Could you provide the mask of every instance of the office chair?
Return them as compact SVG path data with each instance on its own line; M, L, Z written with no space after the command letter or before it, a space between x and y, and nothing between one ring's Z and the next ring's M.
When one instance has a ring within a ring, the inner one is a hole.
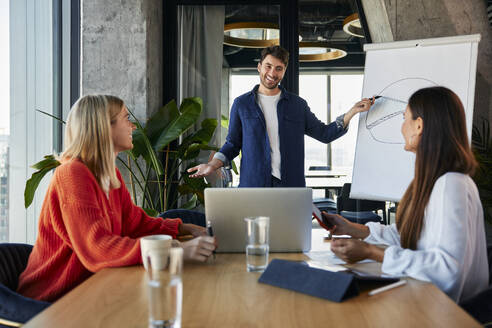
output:
M180 209L172 209L164 212L159 215L159 217L164 218L180 218L183 223L189 223L201 226L206 228L206 221L205 214L201 212L192 210Z
M311 171L327 171L331 170L331 167L329 166L309 166L308 170Z
M335 201L333 199L329 198L314 198L313 200L313 204L317 206L320 211L325 211L325 212L334 214L337 213L337 205Z
M341 194L337 197L337 213L352 222L363 224L370 222L381 222L382 218L373 211L382 210L383 216L383 223L386 224L386 203L383 201L361 200L351 199L349 196L351 187L351 183L345 183L342 188Z
M18 279L20 275L26 267L28 258L32 250L32 246L25 244L2 243L0 246L0 327L19 327L38 313L48 307L50 303L36 300L25 297L15 292L18 285Z
M492 327L492 286L490 286L485 290L467 300L460 302L460 306L485 327Z

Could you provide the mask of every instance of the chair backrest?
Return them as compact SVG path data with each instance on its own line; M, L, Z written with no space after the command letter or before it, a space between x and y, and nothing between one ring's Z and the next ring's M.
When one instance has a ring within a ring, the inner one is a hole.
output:
M489 266L489 284L492 288L492 244L489 244L487 247L488 260Z
M26 267L29 256L32 250L32 245L25 244L3 243L0 246L0 283L4 285L14 291L17 289L18 283L18 279L20 275Z
M311 171L327 171L331 170L331 167L329 166L309 166L308 170Z
M386 202L382 201L365 200L351 199L349 195L350 195L351 183L345 183L342 188L341 194L337 198L337 212L345 211L358 212L373 211L382 210L385 215L385 208Z

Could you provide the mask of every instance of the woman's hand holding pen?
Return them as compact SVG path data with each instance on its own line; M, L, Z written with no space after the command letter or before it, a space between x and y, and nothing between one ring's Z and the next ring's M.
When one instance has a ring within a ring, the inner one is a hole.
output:
M323 220L330 226L332 226L331 233L332 235L349 235L354 238L348 239L342 238L344 239L333 238L331 242L331 250L341 259L349 263L356 262L368 258L381 262L384 257L384 250L374 245L369 244L361 240L367 238L370 233L368 226L351 222L337 214L329 214L325 212L322 212Z
M371 259L380 262L382 262L384 258L384 249L374 245L365 242L359 239L354 238L350 239L335 239L331 241L331 250L341 259L348 263L352 263L366 259Z
M217 244L215 237L210 237L207 232L206 228L197 225L191 224L180 224L178 228L178 236L187 235L191 235L196 238L191 240L181 243L184 251L184 259L190 260L194 260L203 262L206 261L216 248Z
M191 240L181 243L183 250L183 255L184 259L197 261L204 262L211 256L216 248L216 241L214 237L206 236L201 236Z

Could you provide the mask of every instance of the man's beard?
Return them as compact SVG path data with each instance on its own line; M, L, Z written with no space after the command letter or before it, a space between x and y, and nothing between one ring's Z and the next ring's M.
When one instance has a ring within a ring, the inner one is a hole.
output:
M277 87L281 80L278 80L274 82L273 86L269 86L268 82L267 81L266 77L262 77L264 78L261 78L261 84L266 88L272 90L276 88L277 88Z

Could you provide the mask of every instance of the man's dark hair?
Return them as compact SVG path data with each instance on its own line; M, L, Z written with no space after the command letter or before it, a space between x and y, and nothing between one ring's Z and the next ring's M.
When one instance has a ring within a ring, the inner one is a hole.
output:
M289 52L281 46L275 45L276 46L272 46L264 48L261 53L260 63L262 63L266 56L271 55L276 58L283 62L283 63L287 68L289 57Z

